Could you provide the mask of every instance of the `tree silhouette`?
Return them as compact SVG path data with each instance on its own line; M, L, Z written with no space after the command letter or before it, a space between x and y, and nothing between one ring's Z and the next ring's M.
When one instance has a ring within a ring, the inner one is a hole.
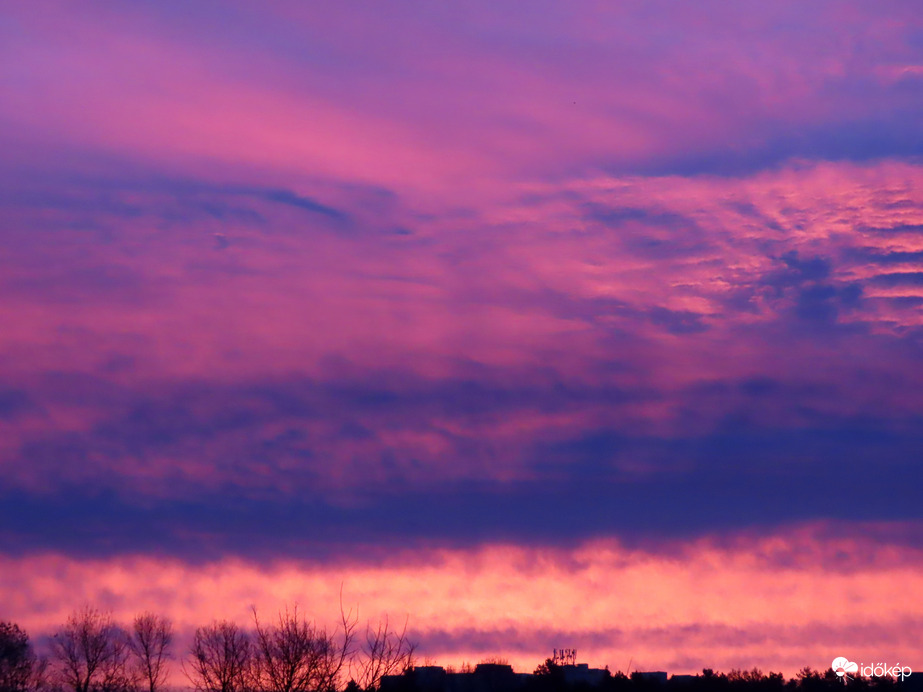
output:
M406 636L407 620L400 632L390 629L388 616L379 619L378 625L373 628L369 622L366 627L365 640L356 654L354 664L356 682L364 690L376 690L380 687L381 677L403 673L413 666L413 654L416 647Z
M276 622L270 626L260 623L256 610L253 611L255 630L253 638L249 675L252 687L259 692L316 692L336 689L340 672L349 654L354 630L354 623L344 616L342 638L338 640L337 632L332 633L309 622L299 615L296 607L279 612Z
M170 620L150 612L146 612L139 615L134 619L132 631L128 641L129 647L136 660L140 676L149 692L156 692L163 687L167 677L167 664L173 639L173 629Z
M53 636L51 644L52 653L56 661L56 676L58 683L76 692L127 692L136 688L137 678L131 668L129 660L130 654L127 634L112 622L110 614L101 612L88 606L70 615L65 625Z
M0 692L26 692L36 689L42 685L47 662L38 658L35 654L27 633L17 625L10 622L0 621Z
M246 681L251 661L251 644L248 635L234 623L227 621L216 621L212 625L196 628L188 659L183 666L184 673L194 688L200 692L243 692L246 688Z

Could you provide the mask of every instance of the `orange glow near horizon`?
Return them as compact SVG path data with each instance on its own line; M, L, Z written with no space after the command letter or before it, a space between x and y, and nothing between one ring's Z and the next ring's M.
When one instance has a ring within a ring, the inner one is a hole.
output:
M248 625L251 607L270 614L286 604L296 604L310 617L334 627L341 587L346 610L356 609L362 621L388 614L394 624L407 620L421 660L449 666L496 656L506 657L519 671L530 671L556 647L574 646L588 664L624 671L630 658L634 668L693 674L705 666L721 670L758 667L791 675L805 665L822 666L843 650L857 660L896 660L920 667L918 642L923 629L923 604L911 596L923 592L923 555L918 551L841 539L823 540L807 528L771 538L742 538L722 547L706 539L652 553L627 549L611 542L590 543L570 550L491 545L472 550L431 550L377 565L349 564L322 566L283 560L263 566L232 558L201 566L143 556L81 561L51 554L2 561L0 592L7 596L4 617L16 621L37 637L50 632L75 608L87 603L111 610L116 620L128 622L134 613L149 609L174 619L182 649L194 627L223 617ZM895 599L895 584L909 597Z

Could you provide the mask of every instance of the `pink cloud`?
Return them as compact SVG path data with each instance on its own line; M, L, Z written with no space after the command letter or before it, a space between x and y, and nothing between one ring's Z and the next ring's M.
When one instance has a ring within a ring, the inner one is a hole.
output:
M48 632L85 601L101 605L125 621L136 611L150 608L172 617L182 633L217 616L248 622L251 604L268 613L291 601L322 622L334 623L341 583L348 606L358 602L362 617L409 617L410 627L421 645L420 653L447 664L497 655L507 656L521 670L531 670L552 648L576 641L583 660L623 670L632 657L638 669L668 669L676 674L703 668L759 667L792 675L805 664L820 668L845 645L853 657L887 657L918 665L916 643L923 624L923 614L910 596L921 588L918 551L850 539L823 538L818 526L803 528L760 539L740 538L734 546L720 547L705 539L659 553L630 550L608 541L555 550L489 544L472 551L435 550L394 555L384 563L349 562L320 566L288 560L262 566L232 559L196 566L138 555L85 561L53 555L3 559L2 592L10 597L7 615L36 634ZM861 551L871 558L844 571L826 565L829 557ZM901 584L905 598L894 598L893 584Z
M701 665L783 668L825 664L839 641L855 656L913 658L923 613L892 585L919 592L917 468L923 385L919 347L923 285L923 172L919 163L919 9L913 1L890 5L708 2L694 6L546 7L527 16L500 6L354 11L289 2L263 8L227 2L221 22L203 10L166 4L125 10L9 7L0 25L0 228L0 467L4 480L0 592L21 624L45 633L86 599L114 609L120 618L146 606L167 612L186 630L219 614L245 619L251 602L268 610L294 598L328 618L340 581L373 610L412 614L419 636L450 662L476 658L510 635L520 643L506 653L524 670L546 656L557 631L574 638L591 662L691 670ZM400 506L400 527L380 526L377 512ZM412 546L393 560L375 564L397 545ZM302 526L324 527L318 539L301 535ZM364 546L375 559L344 559ZM578 548L554 549L574 534Z

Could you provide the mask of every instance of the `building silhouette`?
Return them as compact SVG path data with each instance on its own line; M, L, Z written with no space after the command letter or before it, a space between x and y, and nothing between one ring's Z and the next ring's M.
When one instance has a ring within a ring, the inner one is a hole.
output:
M381 681L380 692L508 692L518 690L526 686L536 676L531 673L515 673L511 665L492 663L480 663L470 672L451 672L440 666L417 666L400 675L384 676ZM565 685L596 687L602 684L610 675L607 669L591 668L585 663L577 663L575 661L555 666L555 673Z
M505 692L522 688L533 675L526 673L515 673L509 664L480 663L470 672L449 672L440 666L417 666L401 675L382 676L380 688L381 692Z

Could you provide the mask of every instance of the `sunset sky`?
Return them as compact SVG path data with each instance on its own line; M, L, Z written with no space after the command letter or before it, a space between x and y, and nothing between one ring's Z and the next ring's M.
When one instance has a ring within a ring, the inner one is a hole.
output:
M339 595L365 617L405 620L422 657L447 665L502 655L527 672L561 646L592 665L683 673L754 666L791 675L805 665L826 669L834 657L923 667L923 75L923 16L919 0L623 2L173 2L4 3L0 21L0 620L15 620L39 641L80 605L92 603L125 620L144 608L170 616L182 635L220 616L247 623L251 604L268 613L293 602L320 622L335 622Z

